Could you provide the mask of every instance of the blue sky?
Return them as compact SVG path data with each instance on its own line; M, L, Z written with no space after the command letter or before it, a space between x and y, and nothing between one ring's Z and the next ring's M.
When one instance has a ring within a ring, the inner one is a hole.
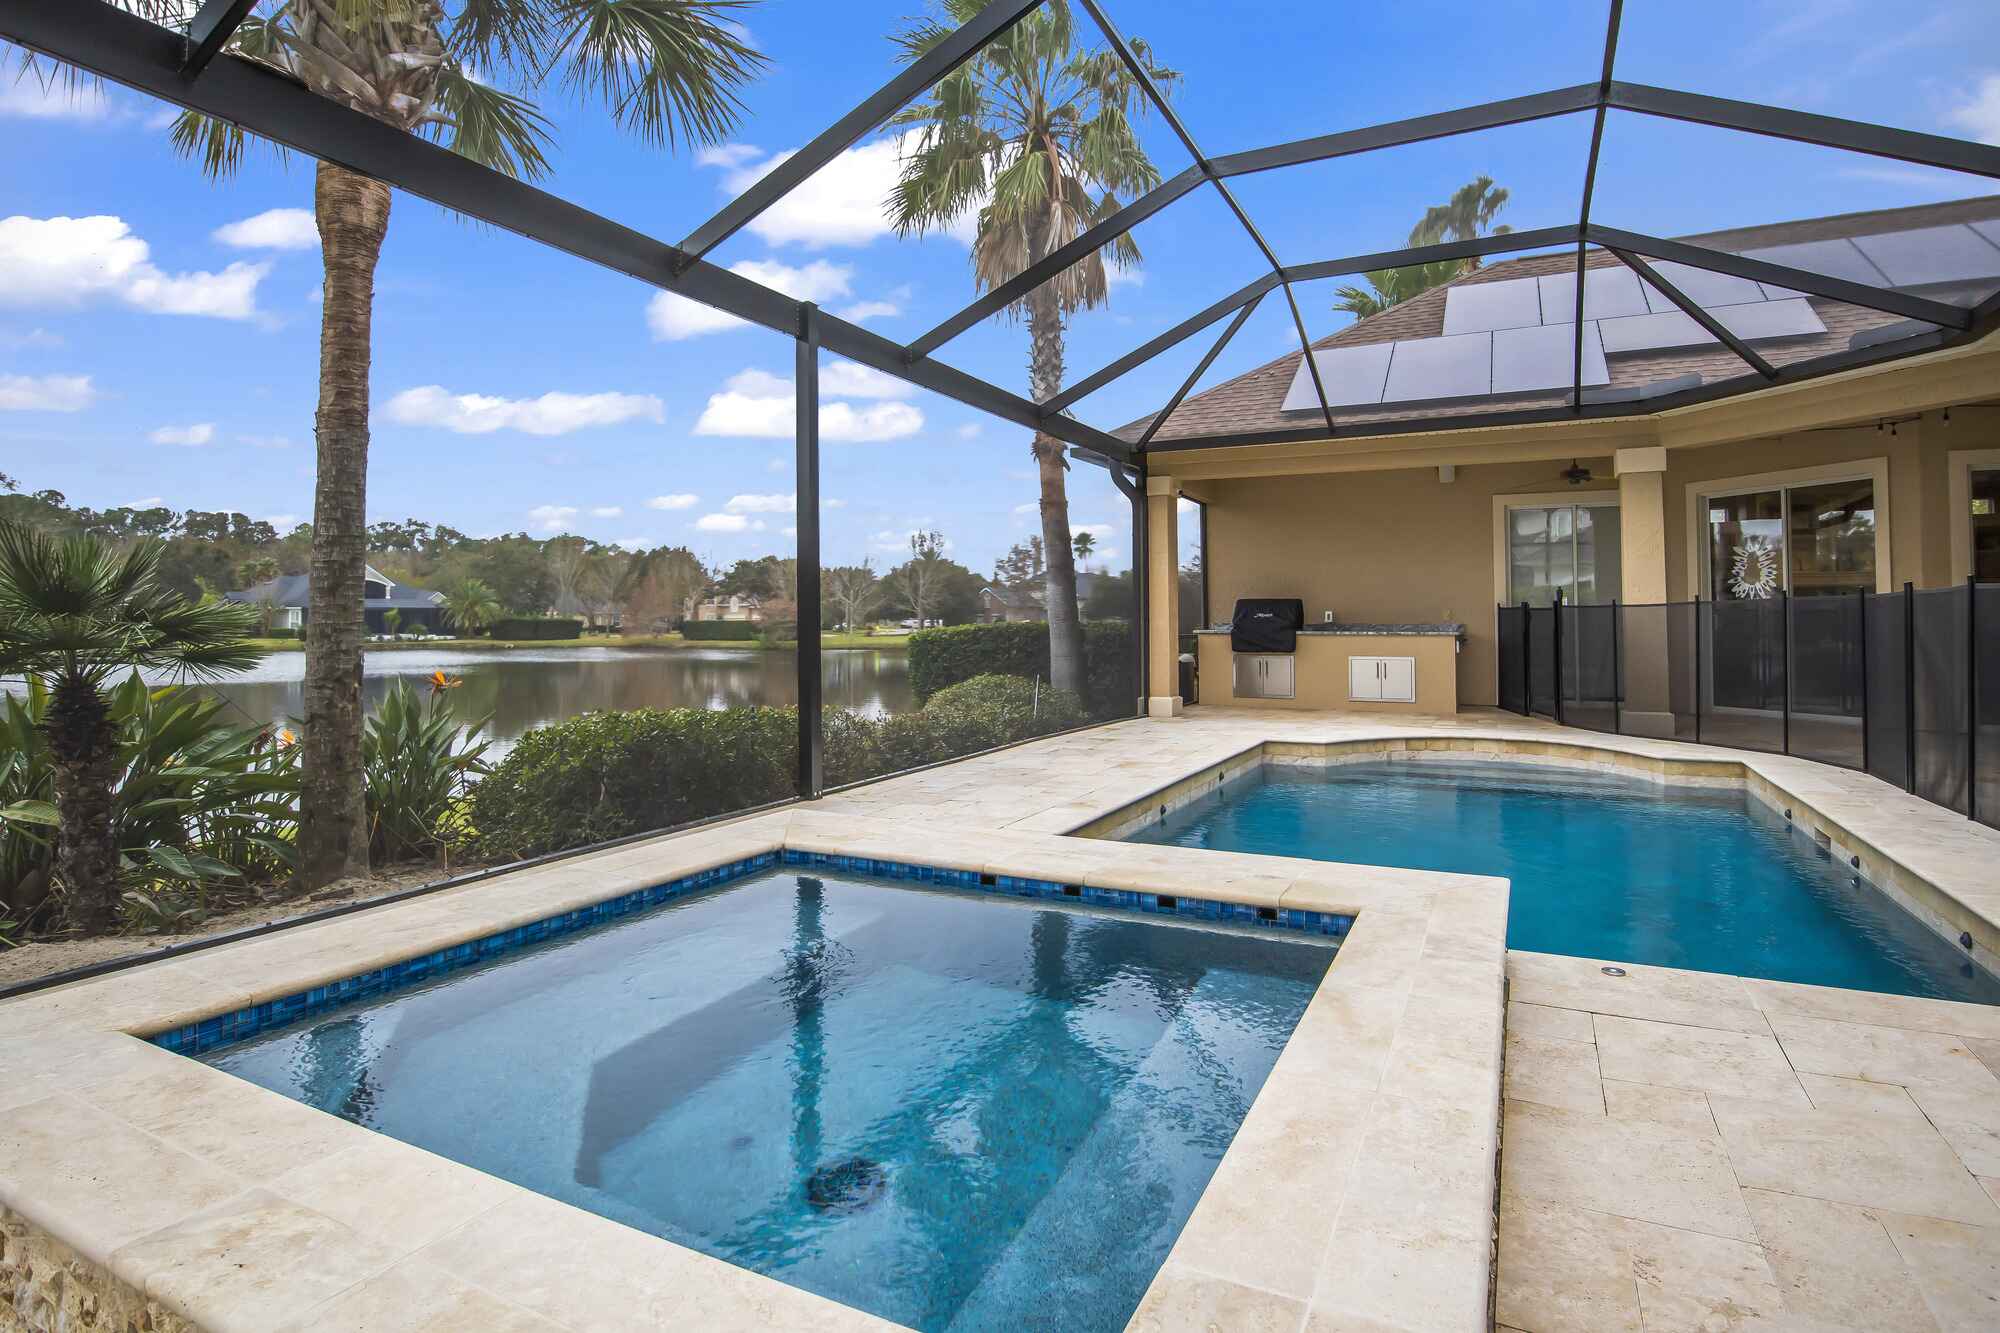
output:
M10 81L0 104L0 470L98 507L149 500L292 521L310 516L319 276L310 162L256 155L236 180L210 185L169 149L162 106L121 90L78 98ZM606 541L685 542L718 560L790 549L790 341L667 300L640 284L399 196L379 275L370 516L440 520L472 533L577 531ZM1602 47L1601 2L1373 6L1112 0L1113 16L1185 75L1177 109L1206 152L1219 153L1594 79ZM2000 9L1977 0L1890 6L1858 0L1803 0L1777 5L1631 0L1618 77L2000 142ZM624 222L673 240L894 72L887 34L918 0L768 1L745 16L772 67L747 94L744 121L721 151L668 154L620 134L603 112L543 91L558 138L551 190ZM957 557L979 569L1037 525L1025 431L857 368L830 366L825 423L826 558L894 563L913 529L944 530ZM1506 219L1519 229L1574 220L1589 122L1576 116L1238 180L1238 196L1287 263L1397 247L1422 209L1482 172L1513 192ZM1983 194L1991 183L1769 140L1614 115L1594 215L1604 223L1662 234ZM895 239L876 205L895 167L894 139L866 141L712 256L902 340L919 335L973 296L962 238ZM1200 191L1136 231L1146 265L1071 327L1068 364L1075 379L1258 274L1262 262L1213 193ZM1076 406L1084 420L1114 428L1162 401L1208 346L1202 335ZM941 359L1025 392L1026 333L998 320L947 344ZM1072 471L1072 519L1096 530L1109 569L1129 562L1128 510L1100 470ZM1266 303L1203 383L1214 383L1297 346L1281 302ZM1299 290L1313 335L1338 328L1329 282ZM1142 133L1164 175L1188 163L1157 118Z

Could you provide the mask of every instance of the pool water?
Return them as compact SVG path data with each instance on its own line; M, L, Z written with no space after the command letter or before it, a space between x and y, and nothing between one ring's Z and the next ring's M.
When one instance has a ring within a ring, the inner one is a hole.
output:
M1179 924L827 874L778 870L263 1033L198 1057L252 1082L591 1211L918 1329L1122 1329L1163 1260L1335 954L1330 940Z
M2000 982L1741 789L1670 788L1636 779L1517 764L1383 761L1315 768L1265 766L1130 836L1134 841L1505 877L1511 881L1507 942L1510 948L1882 992L2000 1004Z

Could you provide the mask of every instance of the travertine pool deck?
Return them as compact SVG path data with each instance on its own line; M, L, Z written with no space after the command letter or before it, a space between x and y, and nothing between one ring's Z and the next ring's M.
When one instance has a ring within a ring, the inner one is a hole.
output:
M1493 1303L1521 1330L1623 1326L1533 1285L1547 1267L1527 1245L1558 1245L1609 1289L1619 1254L1644 1328L1717 1327L1761 1307L1740 1299L1748 1249L1655 1245L1643 1225L1756 1249L1779 1287L1846 1235L1799 1223L1782 1258L1756 1228L1713 1237L1679 1214L1630 1216L1557 1190L1657 1162L1670 1200L1691 1188L1671 1153L1636 1159L1607 1150L1614 1082L1707 1097L1715 1132L1705 1161L1741 1142L1774 1161L1739 1183L1752 1223L1797 1174L1812 1178L1815 1115L1892 1115L1859 1099L1904 1095L1950 1152L1973 1191L1932 1196L1944 1162L1920 1136L1883 1132L1857 1172L1906 1192L1827 1203L1961 1230L1896 1244L1927 1306L1997 1289L1946 1250L1985 1228L2000 1120L1969 1040L2000 1039L1999 1010L1702 977L1676 984L1636 968L1622 990L1594 985L1574 961L1504 953L1505 881L1067 837L1144 799L1165 805L1256 759L1308 762L1342 750L1451 748L1759 783L1937 925L1972 932L1984 952L2000 940L2000 837L1866 778L1796 760L1572 731L1492 713L1438 719L1197 709L1181 719L1124 723L983 756L799 807L567 861L0 1004L0 1280L27 1292L26 1327L90 1292L105 1327L304 1328L873 1328L881 1321L483 1175L170 1054L132 1036L224 1012L778 847L1357 916L1356 924L1132 1323L1144 1329L1426 1330L1487 1328ZM1793 1099L1769 1060L1710 1048L1706 1034L1759 1037L1791 1068L1810 1047ZM1772 1077L1718 1090L1753 1104L1739 1127L1703 1080L1708 1059ZM40 1297L17 1273L23 1253L71 1267L68 1297ZM1500 1113L1506 976L1515 995L1505 1154ZM1855 1083L1852 1102L1822 1107L1804 1077ZM1961 1080L1948 1107L1933 1095L1932 1057ZM1599 1085L1597 1120L1585 1116L1583 1052ZM1702 985L1735 986L1748 1003L1702 1002ZM1808 1025L1829 1020L1857 1030L1817 1044ZM1784 1305L1787 1327L1842 1325ZM1596 1251L1574 1233L1584 1215L1603 1219ZM1490 1282L1500 1177L1499 1283ZM1618 1077L1618 1059L1639 1060L1647 1077ZM1536 1166L1571 1141L1584 1156Z

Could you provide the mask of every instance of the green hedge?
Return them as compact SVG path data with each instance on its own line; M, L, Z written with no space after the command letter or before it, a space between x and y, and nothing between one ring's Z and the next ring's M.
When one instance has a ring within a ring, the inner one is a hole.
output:
M472 791L470 815L480 854L497 859L522 858L658 829L788 798L795 792L798 714L794 708L751 707L718 710L652 709L589 714L529 731ZM836 786L936 762L1077 725L1084 719L1076 699L1021 678L987 676L950 686L917 712L878 718L832 708L823 713L825 781Z
M579 619L560 617L505 617L495 621L490 632L492 639L504 641L535 640L571 640L581 637L584 622Z
M716 641L753 641L759 637L759 625L748 621L690 621L683 623L682 632L685 638L691 641L709 640Z
M942 627L920 630L909 637L909 672L917 700L925 702L938 692L979 675L992 674L1049 679L1048 627L1040 621ZM1133 630L1128 621L1100 621L1085 623L1085 706L1090 717L1102 719L1133 714L1137 693Z
M300 636L300 632L297 628L287 627L273 627L265 637L275 640L297 640Z

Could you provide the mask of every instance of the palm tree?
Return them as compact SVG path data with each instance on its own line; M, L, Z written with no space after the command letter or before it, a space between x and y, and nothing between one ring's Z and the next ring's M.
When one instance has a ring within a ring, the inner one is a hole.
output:
M553 77L564 92L601 99L619 126L660 147L723 142L739 117L738 89L765 63L731 17L755 0L257 0L256 10L230 39L230 52L284 70L318 94L513 176L537 180L549 171L550 124L530 98L497 86L504 80L531 94ZM367 869L368 843L362 768L361 654L372 305L375 269L390 218L391 191L381 183L324 162L317 164L315 210L324 267L318 406L315 421L317 464L306 641L304 779L300 839L302 883L311 886ZM186 112L172 126L172 143L213 179L234 175L247 141L241 128ZM186 27L197 0L112 0L134 13L167 26Z
M443 603L445 620L463 634L476 634L490 628L500 617L502 608L491 587L479 578L467 578L446 595Z
M1072 537L1072 544L1077 564L1084 565L1096 546L1096 539L1093 533L1086 531L1079 531Z
M934 232L977 208L979 224L971 256L975 285L983 291L1005 283L1160 181L1133 129L1132 112L1146 110L1142 90L1115 53L1103 45L1081 50L1067 0L1050 0L934 87L928 96L891 118L890 125L917 127L890 201L891 219L901 235ZM1081 694L1083 659L1061 441L1038 431L1031 445L1039 475L1052 684ZM1108 300L1106 262L1129 268L1141 258L1129 232L1036 288L1008 311L1029 326L1031 397L1044 403L1063 387L1065 318ZM912 20L894 38L905 61L918 60L984 7L983 0L944 0L940 17ZM1158 85L1173 86L1180 75L1157 64L1143 40L1130 44Z
M1462 275L1464 269L1461 261L1440 261L1435 263L1394 269L1370 271L1364 275L1370 284L1368 289L1346 284L1337 288L1334 309L1364 318L1381 312Z
M204 680L254 665L265 653L246 641L256 628L256 608L222 601L189 602L161 586L159 571L163 548L157 540L145 539L120 552L88 535L58 539L19 524L0 521L0 675L34 678L47 690L49 700L42 728L53 761L57 835L56 873L66 892L66 915L85 933L101 933L111 927L119 900L119 851L112 818L119 768L116 729L104 687L112 675L138 668L165 668L186 679Z
M1513 230L1508 225L1492 226L1493 220L1509 201L1509 191L1503 187L1497 187L1489 176L1481 175L1457 190L1446 204L1431 207L1411 231L1408 243L1413 246L1474 239L1481 236L1504 234ZM1462 272L1471 272L1479 267L1478 257L1463 260Z

